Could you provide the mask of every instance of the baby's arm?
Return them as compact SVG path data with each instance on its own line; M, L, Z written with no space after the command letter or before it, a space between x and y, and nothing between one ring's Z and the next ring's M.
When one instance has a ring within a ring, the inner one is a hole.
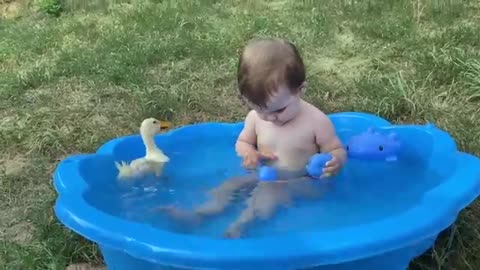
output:
M238 137L235 145L236 151L239 156L244 157L253 151L256 151L256 146L255 148L256 143L255 118L255 111L250 111L247 115L244 123L244 127Z
M239 136L237 140L235 148L237 153L243 160L243 166L249 168L254 168L258 165L259 161L263 159L270 160L276 159L275 155L271 153L263 152L258 152L256 147L257 141L257 136L255 120L257 116L255 111L250 111L247 116L245 120L244 127Z
M342 144L335 131L333 124L330 120L327 115L320 111L315 115L316 120L314 122L318 123L315 128L315 138L317 145L319 145L321 152L326 153L331 153L337 161L341 164L345 163L346 157L346 152Z

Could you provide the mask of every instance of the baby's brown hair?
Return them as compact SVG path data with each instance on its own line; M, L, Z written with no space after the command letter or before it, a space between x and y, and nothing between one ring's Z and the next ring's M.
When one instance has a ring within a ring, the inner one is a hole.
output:
M277 90L279 86L284 85L294 94L298 93L306 78L306 73L303 61L296 47L291 42L281 39L267 38L269 39L253 39L246 45L241 55L239 60L237 77L240 94L250 102L260 107L264 108L269 99Z

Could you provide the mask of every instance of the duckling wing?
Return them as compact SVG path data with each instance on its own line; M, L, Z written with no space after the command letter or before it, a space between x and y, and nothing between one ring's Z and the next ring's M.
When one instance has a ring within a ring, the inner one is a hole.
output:
M169 162L169 157L164 154L160 152L154 152L154 153L147 155L146 158L147 160L155 162Z
M133 160L130 164L130 165L134 170L140 170L148 163L146 159L144 158L140 158Z

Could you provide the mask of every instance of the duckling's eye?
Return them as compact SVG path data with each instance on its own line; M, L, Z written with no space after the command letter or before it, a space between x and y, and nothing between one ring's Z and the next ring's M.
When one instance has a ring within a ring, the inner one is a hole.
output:
M383 151L384 147L383 146L379 146L379 150L382 151Z

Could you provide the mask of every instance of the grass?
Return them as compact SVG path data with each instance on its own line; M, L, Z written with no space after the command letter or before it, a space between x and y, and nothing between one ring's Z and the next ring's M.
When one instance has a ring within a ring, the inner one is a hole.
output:
M444 0L360 1L205 1L86 1L83 6L78 0L45 2L62 3L63 7L44 5L38 12L31 3L25 4L20 16L6 16L0 22L0 159L0 263L5 269L63 269L70 263L101 263L101 258L95 246L61 226L51 212L56 195L50 183L51 174L57 162L68 154L93 151L107 139L137 131L139 120L151 116L170 120L178 125L206 121L241 121L246 111L237 97L235 74L238 49L250 38L257 36L275 36L288 38L298 45L307 63L309 86L306 98L328 113L349 110L372 112L398 123L418 123L433 122L453 135L462 150L480 155L480 7L479 1ZM480 269L480 204L476 203L461 213L457 223L439 239L434 249L412 263L411 270L440 269L471 270ZM48 15L47 8L53 8L55 16ZM0 1L1 9L11 4Z

